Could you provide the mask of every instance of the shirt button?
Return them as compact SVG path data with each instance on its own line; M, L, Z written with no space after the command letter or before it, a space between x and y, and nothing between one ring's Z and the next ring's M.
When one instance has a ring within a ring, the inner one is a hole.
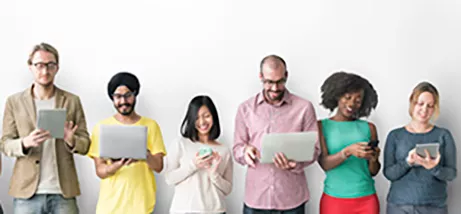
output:
M273 184L272 186L271 184L270 189L273 190L274 188Z
M40 163L40 160L36 160L35 163L38 164Z

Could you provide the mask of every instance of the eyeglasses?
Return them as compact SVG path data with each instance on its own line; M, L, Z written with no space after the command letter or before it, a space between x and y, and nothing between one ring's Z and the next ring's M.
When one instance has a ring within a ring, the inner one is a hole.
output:
M127 99L132 97L133 95L134 97L135 92L128 92L124 94L113 94L113 98L116 99L120 100L121 99L123 98Z
M277 85L281 85L285 84L287 79L286 78L282 78L280 79L275 81L273 80L263 79L263 84L270 86Z
M33 65L36 69L41 70L45 69L52 70L56 70L58 66L59 65L55 62L50 62L46 63L42 62L36 62L38 63L33 63Z

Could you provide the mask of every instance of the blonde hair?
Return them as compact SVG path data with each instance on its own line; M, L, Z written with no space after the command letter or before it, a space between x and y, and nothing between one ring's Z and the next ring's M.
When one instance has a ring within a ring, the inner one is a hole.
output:
M439 94L435 86L428 82L421 82L414 88L409 100L410 102L409 113L412 118L413 116L413 111L419 97L422 93L426 92L431 93L434 99L434 113L432 117L432 119L436 120L440 114L439 98Z
M54 55L55 59L56 59L56 63L59 64L59 56L58 52L54 47L49 44L45 43L41 43L39 44L34 46L31 52L27 61L28 65L32 65L32 59L35 53L39 51L43 51L48 52Z

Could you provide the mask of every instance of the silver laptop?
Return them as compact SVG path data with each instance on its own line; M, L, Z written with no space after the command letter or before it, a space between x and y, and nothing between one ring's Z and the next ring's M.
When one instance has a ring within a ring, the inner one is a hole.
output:
M124 158L130 158L140 160L145 160L147 151L147 132L148 130L146 126L122 125L100 125L100 140L99 145L100 157L103 158L117 159Z
M42 109L38 111L37 120L37 124L36 124L38 129L42 129L50 132L50 135L54 138L59 139L63 139L64 137L64 128L66 120L66 116L67 110L65 109Z
M313 155L315 150L315 145L317 141L318 134L315 130L310 132L304 132L282 133L273 133L265 134L262 139L261 152L261 156L260 163L273 163L273 159L276 153L282 152L288 159L293 160L298 162L305 161L309 161L313 159Z

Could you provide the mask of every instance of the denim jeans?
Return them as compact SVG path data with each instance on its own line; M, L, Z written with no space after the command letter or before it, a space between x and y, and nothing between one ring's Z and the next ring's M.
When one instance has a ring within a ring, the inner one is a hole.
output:
M244 204L243 214L305 214L305 203L293 209L289 210L264 210L251 208Z
M447 207L443 207L423 206L403 205L396 205L388 202L387 207L387 213L390 214L448 214L448 210Z
M28 199L24 199L16 198L14 199L13 204L14 214L78 214L79 212L75 198L71 198L67 199L61 195L57 194L38 194Z

